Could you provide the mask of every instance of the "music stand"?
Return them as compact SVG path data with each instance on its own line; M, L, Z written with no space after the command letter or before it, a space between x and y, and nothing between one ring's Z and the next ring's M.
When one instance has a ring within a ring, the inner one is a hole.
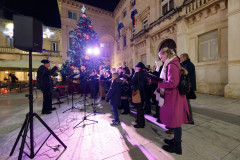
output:
M86 120L91 121L97 123L98 123L98 121L89 119L87 117L91 115L93 113L91 113L87 115L86 114L86 106L90 106L88 105L86 105L86 100L87 102L86 98L86 94L84 92L84 100L83 98L84 104L84 117L83 117L81 122L79 122L75 127L74 125L74 129L77 128L78 125L82 123L83 123L83 128L85 125L84 121Z
M62 112L63 113L64 113L70 110L77 109L79 109L75 107L73 102L74 98L74 89L73 80L76 75L79 75L77 74L73 74L67 77L67 78L73 81L71 81L72 83L72 107Z
M94 89L93 92L94 90L93 97L93 103L89 104L92 106L93 110L92 112L87 115L86 114L86 107L87 105L85 103L86 99L85 97L86 97L85 94L83 95L85 96L84 98L84 116L82 121L80 122L75 126L73 127L76 128L77 128L78 125L82 123L83 123L83 126L85 126L84 121L87 120L92 121L98 123L98 121L94 120L87 119L87 117L88 117L93 114L94 115L98 114L96 113L101 114L106 114L102 112L97 112L95 104L95 94L96 90L95 92L96 79L94 77L93 82Z

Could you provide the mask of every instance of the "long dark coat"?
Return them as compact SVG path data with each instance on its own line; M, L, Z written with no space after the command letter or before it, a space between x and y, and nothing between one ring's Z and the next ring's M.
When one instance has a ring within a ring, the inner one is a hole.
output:
M185 60L183 63L182 61L182 66L183 64L186 69L187 69L190 80L192 90L195 91L196 91L196 78L195 65L189 60L191 59L189 59Z
M42 65L38 68L37 75L37 87L43 91L47 90L51 90L53 86L52 85L51 75L54 74L54 73L58 68L55 66L50 70L43 65Z
M110 104L116 107L118 107L120 105L121 99L121 93L122 81L118 78L116 79L112 82L112 83L110 88L107 94L107 98L110 100Z
M135 73L132 79L130 84L132 84L133 88L133 90L135 90L139 89L140 91L141 98L141 102L144 102L146 97L146 92L147 80L145 76L145 70L140 70L142 71L136 72Z

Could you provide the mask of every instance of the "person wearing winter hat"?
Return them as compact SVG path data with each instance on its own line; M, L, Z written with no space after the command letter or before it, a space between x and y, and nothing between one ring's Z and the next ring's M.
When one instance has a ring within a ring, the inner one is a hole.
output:
M146 95L145 94L146 90L147 80L144 75L145 75L145 66L142 62L138 62L135 66L135 73L132 78L131 83L133 85L133 89L134 91L138 90L140 91L141 101L140 103L133 103L133 104L137 109L137 121L136 119L137 124L133 126L136 128L144 128L145 124L144 113L143 107Z
M45 59L40 62L44 64L40 66L37 71L37 87L42 91L43 95L43 101L42 114L50 114L52 110L56 109L57 108L52 108L52 97L51 93L52 89L52 82L51 77L58 68L57 64L56 66L54 66L51 70L47 69L50 67L50 61L46 59Z

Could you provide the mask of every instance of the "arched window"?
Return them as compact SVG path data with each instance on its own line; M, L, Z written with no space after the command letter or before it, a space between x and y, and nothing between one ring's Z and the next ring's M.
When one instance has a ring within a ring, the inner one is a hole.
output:
M176 51L176 42L175 44L174 40L170 39L165 40L163 43L162 42L160 49L159 47L159 52L162 48L167 47L174 50L175 53Z

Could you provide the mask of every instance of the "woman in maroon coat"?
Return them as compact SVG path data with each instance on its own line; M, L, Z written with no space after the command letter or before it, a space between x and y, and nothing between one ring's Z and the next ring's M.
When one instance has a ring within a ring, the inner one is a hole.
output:
M181 68L180 64L179 59L172 49L164 48L158 53L159 57L164 64L163 68L159 77L163 79L163 82L159 82L158 84L158 88L160 92L159 103L160 107L161 122L170 128L174 131L174 139L170 140L166 139L163 141L169 145L163 145L163 149L171 153L183 154L182 153L181 143L181 139L182 131L181 126L183 123L187 123L189 122L188 117L189 112L186 97L185 95L181 95L178 90L178 87L180 79L180 72L179 68Z

